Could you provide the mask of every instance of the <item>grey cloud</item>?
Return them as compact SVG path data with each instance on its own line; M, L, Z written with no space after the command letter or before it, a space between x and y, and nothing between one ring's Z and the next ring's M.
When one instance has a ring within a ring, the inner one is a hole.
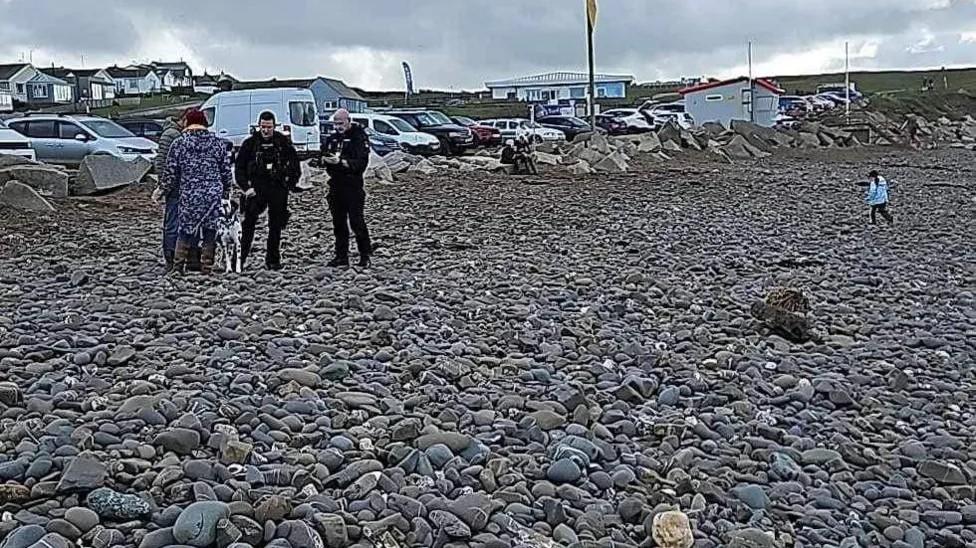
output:
M329 53L361 47L389 55L382 66L362 67L381 72L383 86L400 86L399 59L411 60L422 87L480 87L484 80L550 70L579 69L585 65L582 2L562 0L485 0L361 1L172 0L164 2L103 0L96 17L88 9L50 0L14 0L0 8L11 13L0 20L0 41L42 41L49 48L72 52L78 44L118 54L120 62L140 39L138 29L151 24L171 30L207 67L219 67L248 78L324 74L335 74L356 84L361 72L355 65L331 66ZM803 52L819 44L839 39L874 40L880 43L877 57L862 64L881 67L965 62L976 54L976 44L960 44L957 36L976 20L976 3L972 0L873 0L859 3L846 0L655 0L602 0L597 37L597 60L600 71L634 73L639 79L712 73L742 64L745 41L754 39L759 57ZM938 36L943 52L912 55L907 48L922 38L924 30Z

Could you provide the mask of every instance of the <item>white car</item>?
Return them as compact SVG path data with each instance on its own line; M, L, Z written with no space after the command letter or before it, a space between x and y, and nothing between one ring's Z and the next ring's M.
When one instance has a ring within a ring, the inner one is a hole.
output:
M32 145L30 139L11 129L7 128L4 123L0 120L0 154L24 157L32 160L36 160L36 155Z
M672 121L683 129L692 129L695 125L694 120L690 114L683 112L678 113L672 112L655 112L651 114L655 121L655 126L660 127Z
M653 130L653 128L643 113L639 109L633 108L618 108L601 112L605 114L613 116L626 124L629 132L636 133L647 132Z
M515 138L524 137L533 142L554 142L565 141L566 137L565 133L559 130L544 127L539 124L523 118L511 118L507 119L493 119L481 121L481 124L499 129L504 140L515 139Z
M427 155L432 155L440 153L441 145L439 140L433 135L420 131L402 119L394 116L376 113L352 113L351 117L352 121L365 128L371 129L382 135L390 137L396 140L404 151L412 154Z

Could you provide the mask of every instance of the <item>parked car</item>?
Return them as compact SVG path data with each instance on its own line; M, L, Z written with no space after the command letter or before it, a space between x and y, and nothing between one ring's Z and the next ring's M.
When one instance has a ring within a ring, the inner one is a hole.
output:
M596 117L596 122L598 127L606 131L610 135L623 135L628 133L629 131L627 124L617 116L609 114L598 114Z
M638 110L652 114L659 114L682 113L686 112L684 100L667 103L654 103L650 101L645 103Z
M620 108L608 110L602 113L615 116L626 124L630 133L645 133L653 130L652 121L652 117L635 108Z
M310 90L293 88L270 88L272 89L242 90L217 93L208 99L201 108L206 116L210 130L219 136L230 141L238 148L257 128L259 115L264 112L272 112L275 116L278 129L290 137L301 158L316 157L320 151L321 139L319 125L319 118L314 98Z
M405 121L417 129L435 136L440 142L442 152L449 155L461 154L467 149L474 147L475 143L473 132L469 129L453 122L449 117L437 111L429 110L396 110L386 113Z
M814 112L820 112L831 109L835 106L833 102L820 96L814 95L809 96L804 96L803 99L807 101L812 107Z
M474 134L476 146L496 146L502 144L502 136L500 130L491 126L484 125L481 123L470 118L461 116L451 117L454 122L471 130Z
M521 118L511 118L509 119L499 119L483 120L482 124L491 125L500 130L504 140L519 138L524 136L534 143L566 141L566 134L559 130L544 127L536 122Z
M36 155L29 138L7 127L4 122L0 121L0 154L24 157L32 160L36 160Z
M795 117L801 117L807 115L812 109L812 105L802 97L796 96L783 96L779 98L779 111L787 115Z
M8 127L29 138L39 162L78 166L86 156L94 154L112 155L126 159L132 159L139 157L152 161L155 157L158 146L150 140L136 136L123 127L108 119L91 116L45 115L31 115L24 117L7 120Z
M774 127L782 129L798 129L802 123L795 118L787 114L779 113L774 120Z
M558 130L564 133L566 139L572 141L578 135L586 133L592 133L593 129L591 125L583 120L574 116L545 116L536 119L537 123L547 128Z
M354 113L350 115L353 121L366 129L372 130L379 134L396 140L401 148L407 153L427 156L440 153L441 149L440 141L434 136L428 133L422 132L400 118L383 114L369 113Z
M655 121L655 127L660 127L670 122L673 122L680 127L684 129L690 129L694 127L695 123L693 117L689 114L685 112L657 112L652 114Z
M363 127L364 130L368 137L370 149L378 155L383 156L395 151L401 150L400 144L395 138L381 134L367 127ZM320 122L320 136L322 150L326 150L330 137L335 133L334 124L331 120Z
M855 101L852 95L850 101L848 99L843 93L835 92L827 92L820 94L821 97L834 103L836 107L844 106Z
M165 121L150 119L116 119L117 123L139 137L143 137L154 142L158 141L165 127Z

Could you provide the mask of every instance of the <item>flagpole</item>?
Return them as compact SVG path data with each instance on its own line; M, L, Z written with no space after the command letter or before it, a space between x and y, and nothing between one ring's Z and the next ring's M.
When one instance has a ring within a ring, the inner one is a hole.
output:
M593 26L585 0L584 0L585 16L586 14L588 54L589 80L590 111L589 114L591 127L592 131L596 131L596 107L595 102L596 98L595 87L594 50L593 37Z
M848 124L850 123L850 76L849 53L849 42L845 42L845 102L846 100L845 109L845 117Z

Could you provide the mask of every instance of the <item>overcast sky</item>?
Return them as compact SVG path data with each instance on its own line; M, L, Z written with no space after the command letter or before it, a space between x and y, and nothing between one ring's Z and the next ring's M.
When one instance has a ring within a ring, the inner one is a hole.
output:
M97 0L0 0L0 63L18 61L32 50L34 64L76 66L92 67L160 59L188 61L196 72L224 70L244 79L332 76L366 89L404 89L400 61L411 63L417 88L478 89L488 80L559 70L582 71L586 67L583 0ZM844 41L850 41L852 69L923 68L972 64L976 61L976 0L601 0L596 43L597 72L629 74L642 81L704 75L722 77L746 74L746 42L753 40L756 75L797 74L844 69Z

